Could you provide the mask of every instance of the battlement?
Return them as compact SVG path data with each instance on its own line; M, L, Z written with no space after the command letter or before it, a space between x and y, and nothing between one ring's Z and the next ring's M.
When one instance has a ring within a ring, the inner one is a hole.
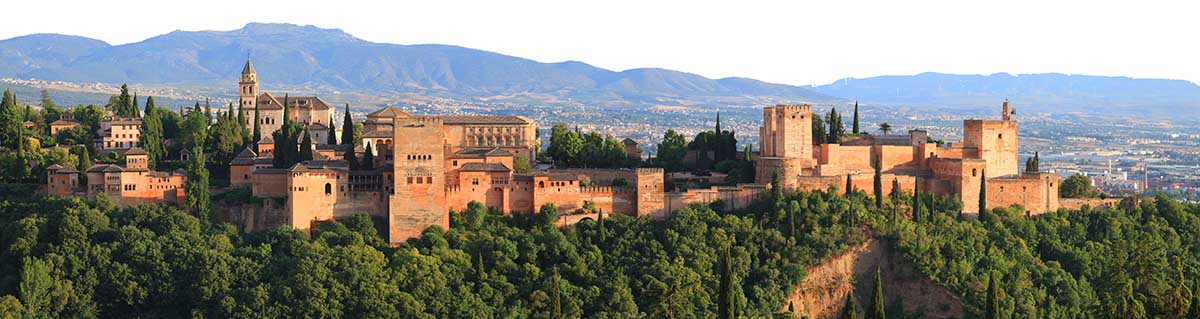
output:
M662 174L665 172L663 168L649 167L646 167L642 168L637 168L635 169L638 174Z
M812 104L779 104L773 107L780 110L797 111L812 111Z

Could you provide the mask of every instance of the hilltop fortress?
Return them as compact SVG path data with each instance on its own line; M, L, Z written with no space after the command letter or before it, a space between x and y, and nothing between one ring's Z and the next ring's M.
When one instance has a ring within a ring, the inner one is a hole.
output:
M1019 204L1025 207L1027 215L1041 214L1059 209L1058 184L1061 178L1052 173L1019 172L1017 167L1018 135L1018 122L1011 117L1014 113L1006 100L1001 107L1001 120L963 120L963 141L939 146L931 141L925 131L912 130L906 135L867 135L847 138L839 143L814 145L812 135L812 109L810 105L783 105L764 108L763 125L760 130L760 154L756 163L756 180L761 183L777 175L781 186L790 189L820 189L849 180L856 190L873 190L874 170L877 165L881 171L883 193L889 193L895 179L903 190L911 190L919 185L922 191L942 196L952 196L962 200L964 213L978 213L980 184L986 179L986 206L990 208Z
M383 231L392 245L416 236L432 225L449 228L449 211L465 209L470 202L478 202L502 214L533 212L549 202L566 214L560 222L569 224L594 214L568 214L589 207L605 213L665 218L669 213L688 204L721 202L728 209L744 207L769 190L773 178L786 190L814 190L851 184L855 190L872 190L876 166L880 170L884 194L891 191L893 179L906 192L918 187L924 192L961 199L965 213L977 213L981 184L986 180L986 207L1022 205L1029 216L1059 209L1058 176L1051 173L1017 171L1018 125L1007 101L1003 104L999 120L964 120L962 141L939 145L932 142L925 131L913 130L906 135L848 135L839 143L815 144L812 131L813 111L811 105L781 105L764 108L759 145L755 158L755 183L666 192L666 177L662 168L610 169L556 169L516 172L517 164L533 164L540 149L535 121L519 116L414 115L389 106L367 115L359 145L348 151L345 141L328 145L329 125L333 125L334 107L318 97L289 97L283 100L259 89L257 73L248 59L239 80L239 101L248 130L257 122L264 138L241 151L229 164L231 187L249 187L252 196L268 200L235 208L231 217L246 231L264 230L284 225L309 231L316 223L364 213L386 221ZM101 165L88 171L87 194L106 192L123 206L160 200L181 201L183 173L144 172L144 152L134 146L126 155L127 166ZM284 113L313 132L313 159L283 169L272 166L275 142L269 136L284 124ZM51 167L47 192L60 195L79 194L74 169ZM351 150L361 160L370 152L374 162L351 166L341 156ZM627 154L640 154L635 141L624 140Z

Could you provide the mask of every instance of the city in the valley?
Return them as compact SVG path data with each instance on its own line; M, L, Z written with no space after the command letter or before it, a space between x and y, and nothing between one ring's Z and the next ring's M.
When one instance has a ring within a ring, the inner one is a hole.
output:
M635 140L623 139L619 152L628 164L594 168L552 165L563 161L538 162L549 155L537 133L539 124L525 116L412 114L392 106L380 108L354 124L335 106L317 96L298 96L263 91L252 61L247 59L236 83L238 101L216 115L232 118L254 137L228 160L228 191L247 188L254 199L278 199L227 208L226 218L246 231L262 231L284 225L307 231L319 223L365 214L385 220L384 235L393 245L418 236L431 225L449 229L451 211L463 211L474 202L502 214L532 213L550 204L559 211L561 226L606 213L666 219L672 211L696 203L731 209L743 208L777 187L787 191L838 190L883 193L922 192L951 198L961 203L961 215L974 216L981 208L1020 206L1028 216L1057 211L1060 206L1060 176L1039 170L1037 158L1018 163L1019 130L1015 107L1008 101L997 101L994 116L962 121L962 141L942 142L921 129L898 134L829 134L814 126L816 114L810 104L764 105L756 146L730 160L753 164L753 172L736 179L720 174L668 172L645 155ZM186 170L158 171L146 164L154 160L141 143L143 119L109 114L102 120L93 146L102 154L114 153L121 160L80 169L55 165L47 168L46 193L63 196L104 194L122 207L161 202L186 203ZM80 126L69 114L50 124L53 134ZM691 150L686 160L713 160L715 151ZM700 179L703 187L675 187L675 183ZM361 127L361 134L347 134L347 124ZM180 161L199 155L183 149ZM182 112L213 112L196 106ZM713 134L723 134L719 119Z

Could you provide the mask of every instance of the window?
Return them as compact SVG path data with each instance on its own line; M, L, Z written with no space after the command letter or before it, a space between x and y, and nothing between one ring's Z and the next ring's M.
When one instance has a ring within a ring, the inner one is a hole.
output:
M1002 139L1003 138L1003 134L998 134L998 139Z
M413 177L409 176L411 177L407 177L407 184L413 184L414 180L413 182Z
M459 161L455 160L453 162L452 160L452 165L456 167L458 166L458 162Z
M432 180L433 179L430 175L429 177L426 177L427 184L431 184L433 183Z
M325 193L326 195L330 195L332 192L332 188L330 183L326 183L325 186Z
M423 179L419 177L416 179L417 183L418 184L423 184Z
M541 188L544 188L545 186L545 185L544 181L539 181L538 185L540 185L537 187Z
M977 169L972 169L972 175L973 177L977 176Z

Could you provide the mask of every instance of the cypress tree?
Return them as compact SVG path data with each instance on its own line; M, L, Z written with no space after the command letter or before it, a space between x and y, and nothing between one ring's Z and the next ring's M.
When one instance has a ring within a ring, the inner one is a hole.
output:
M875 204L876 208L882 207L882 199L883 195L882 186L881 163L877 162L874 169L874 178L873 183L875 199Z
M307 127L304 131L303 139L300 145L299 154L299 158L301 162L308 161L313 159L312 147L312 143L310 133Z
M143 117L141 133L139 137L139 143L143 149L145 149L148 155L147 166L152 170L156 168L157 162L163 160L166 156L166 150L163 144L163 127L160 113L156 108L152 95L146 99L146 105Z
M1040 172L1040 163L1039 152L1035 152L1035 154L1033 158L1033 172L1035 173Z
M336 129L333 116L331 115L329 121L328 131L326 145L337 145Z
M476 264L477 278L479 279L479 283L482 284L485 279L486 281L487 275L486 271L484 268L483 251L477 252Z
M599 239L598 243L602 243L606 241L606 230L604 222L604 215L602 210L597 210L597 224Z
M856 319L856 309L853 291L847 294L846 301L839 317L841 319Z
M212 121L213 117L213 115L210 103L210 99L206 97L205 102L205 112L206 118L208 118L210 122Z
M342 145L344 151L343 155L343 159L347 162L351 169L355 170L359 169L359 163L353 145Z
M373 149L370 143L366 143L366 147L363 159L363 162L360 167L364 170L370 170L374 169L374 160Z
M353 137L353 133L354 127L353 122L349 108L348 102L345 107L343 123L342 142L343 145L349 145L349 149L353 149L354 145L356 144Z
M259 107L256 101L254 107L254 119L252 135L252 143L255 143L256 146L261 139L261 130L260 126L261 120Z
M855 134L860 134L859 117L858 104L855 100L853 116L852 133Z
M733 286L732 271L730 259L730 248L726 247L722 252L721 256L719 273L720 277L718 295L718 313L717 315L719 319L734 319L733 308L733 293L732 295Z
M72 148L78 159L76 168L80 173L78 177L79 185L86 187L87 183L87 171L91 166L91 162L88 151L85 146L81 145L77 145Z
M559 283L559 275L558 268L554 266L553 271L552 280L551 303L552 301L551 315L550 317L554 319L562 319L561 294Z
M978 211L981 216L987 211L987 203L986 180L986 171L981 169L981 177L979 194L978 203Z
M826 138L826 142L831 144L840 143L840 137L845 133L843 125L841 121L841 116L837 112L835 107L827 114L826 124L828 125L828 135Z
M135 117L139 117L140 112L139 107L138 97L135 92L131 100L131 105L129 106L132 111L131 114Z
M845 193L846 197L850 197L852 194L854 190L852 182L851 175L847 174L846 178L845 189Z
M886 319L886 315L884 301L883 288L880 269L877 266L877 273L876 271L874 294L871 309L867 314L867 319Z
M995 273L989 275L989 279L987 291L987 298L985 308L985 319L996 319L1000 318L999 313L999 300L1000 288L996 286Z
M826 131L824 122L819 115L815 116L812 116L812 132L813 140L814 144L818 145L822 144L826 144Z
M212 222L216 220L215 216L210 216L209 183L209 173L205 165L203 149L200 145L195 145L192 151L193 155L187 169L188 177L185 184L186 208L203 222Z
M915 223L920 221L920 212L923 207L922 200L922 195L920 189L921 182L918 178L914 187L914 192L912 208L912 221Z

